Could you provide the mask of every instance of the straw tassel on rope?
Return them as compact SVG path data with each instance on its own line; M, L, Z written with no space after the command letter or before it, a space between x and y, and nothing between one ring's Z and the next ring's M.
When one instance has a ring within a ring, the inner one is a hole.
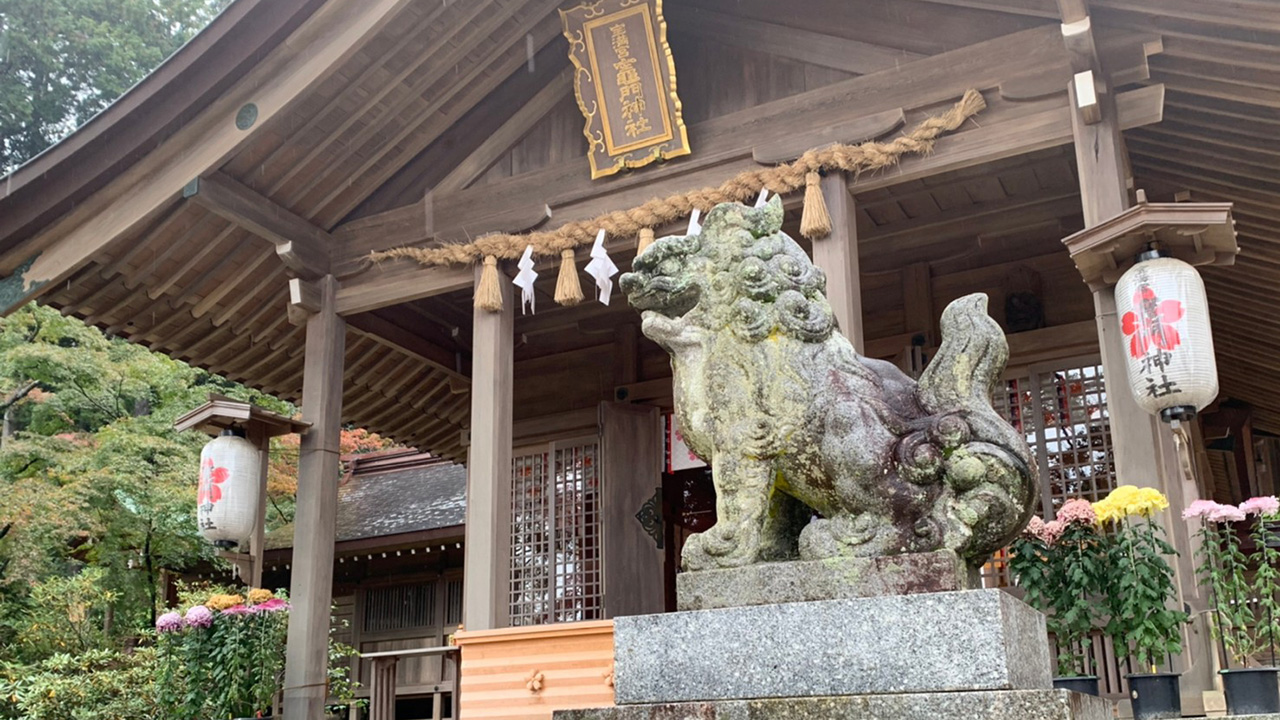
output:
M474 300L474 307L492 312L499 312L503 310L503 305L497 267L497 258L492 255L488 255L483 258L483 266L480 279L476 286Z
M651 227L640 228L638 235L637 256L642 255L655 240L655 232Z
M564 306L570 306L575 305L582 301L584 297L575 263L575 253L573 249L567 248L561 251L562 259L554 297L557 304Z
M830 234L832 227L830 215L822 192L821 181L821 174L817 171L809 171L806 175L805 181L806 185L800 229L802 235L811 241L826 237Z

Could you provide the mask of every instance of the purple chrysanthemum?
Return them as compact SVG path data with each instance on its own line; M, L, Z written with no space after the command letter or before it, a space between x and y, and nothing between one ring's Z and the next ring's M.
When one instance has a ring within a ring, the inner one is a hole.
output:
M249 607L243 604L239 604L226 608L221 611L221 614L226 615L243 615L252 614L253 610Z
M183 619L181 614L175 611L171 611L163 614L156 619L156 630L161 633L170 632L175 632L181 630L183 626Z
M190 627L209 627L213 621L213 612L208 608L202 605L198 605L192 607L187 610L184 620L186 625Z

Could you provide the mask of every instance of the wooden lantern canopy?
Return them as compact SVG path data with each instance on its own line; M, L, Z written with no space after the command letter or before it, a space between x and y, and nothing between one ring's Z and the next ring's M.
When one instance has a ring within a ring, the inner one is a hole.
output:
M269 442L272 437L294 433L305 434L311 425L241 401L212 393L207 403L178 418L174 426L179 431L194 429L217 436L202 450L197 511L203 535L220 547L219 554L235 563L241 577L253 587L261 586L266 496L266 482ZM230 544L239 545L238 552L229 552ZM245 504L246 498L251 498L252 508ZM257 483L249 490L246 483Z
M1068 237L1063 241L1087 284L1096 291L1115 285L1116 312L1126 341L1125 356L1128 381L1138 406L1168 422L1188 419L1217 397L1218 381L1205 287L1194 265L1233 265L1238 249L1230 203L1147 203L1141 190L1136 205L1110 219Z
M1139 190L1139 202L1127 210L1105 221L1070 236L1063 241L1082 276L1091 289L1098 290L1116 284L1140 253L1153 246L1190 265L1233 265L1238 251L1230 203L1181 202L1177 203L1147 203L1143 192Z

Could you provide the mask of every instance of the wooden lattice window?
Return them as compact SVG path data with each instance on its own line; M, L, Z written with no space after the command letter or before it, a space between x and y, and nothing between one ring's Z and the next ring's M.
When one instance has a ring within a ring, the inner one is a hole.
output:
M463 579L453 579L447 581L446 588L445 625L457 625L461 623L462 619L463 597Z
M438 624L435 617L436 587L435 581L409 585L402 585L368 589L364 595L363 630L370 633L425 627Z
M570 443L556 443L547 449L517 454L513 459L511 509L510 621L513 626L600 619L601 615L600 509L599 444L595 439Z
M1115 469L1102 366L1094 360L1063 361L1034 366L1010 375L993 395L993 407L1024 435L1037 459L1041 492L1040 515L1050 521L1065 501L1074 498L1083 498L1092 502L1102 498L1115 487ZM988 586L1008 586L1009 580L1002 550L984 569L984 580Z

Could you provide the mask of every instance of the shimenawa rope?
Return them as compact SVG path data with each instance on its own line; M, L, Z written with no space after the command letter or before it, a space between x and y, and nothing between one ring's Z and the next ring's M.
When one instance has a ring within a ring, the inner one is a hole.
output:
M581 288L574 293L567 280L577 280L571 253L574 248L592 244L599 228L614 236L630 237L688 216L694 208L707 212L720 202L747 202L764 189L783 195L805 187L805 206L801 224L802 234L813 240L830 233L831 221L822 198L819 181L820 173L834 171L857 173L878 170L894 164L904 155L930 153L938 136L959 128L965 120L987 107L981 94L970 88L959 102L943 114L925 119L909 133L888 142L868 142L857 145L837 144L807 151L795 161L773 167L742 171L718 187L701 189L650 200L629 210L614 211L586 220L572 221L555 229L524 234L496 234L484 236L467 243L453 243L431 248L405 247L370 253L370 260L411 259L427 267L485 262L475 296L475 306L498 312L502 307L498 286L497 259L517 259L530 244L536 257L563 257L556 295L569 305L581 299ZM640 243L649 239L646 232ZM567 273L563 263L571 265Z

